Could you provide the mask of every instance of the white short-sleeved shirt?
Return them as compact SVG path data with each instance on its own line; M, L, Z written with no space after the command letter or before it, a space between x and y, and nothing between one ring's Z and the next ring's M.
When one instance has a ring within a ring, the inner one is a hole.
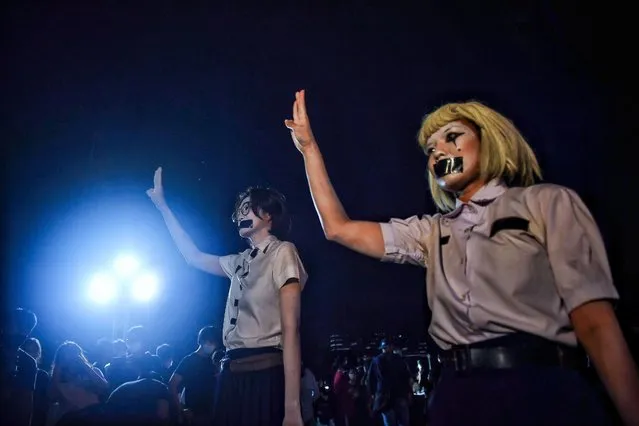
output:
M225 310L223 330L223 338L226 349L269 347L281 347L281 327L279 289L291 280L298 280L303 289L308 278L296 248L291 242L281 241L270 235L266 240L242 253L220 257L220 265L231 281Z
M572 346L578 344L568 315L573 309L589 301L619 298L614 286L604 245L599 230L586 206L575 192L565 187L549 184L510 188L498 181L491 181L474 195L469 203L458 202L455 210L447 214L391 220L381 224L385 247L384 261L415 264L427 268L426 282L428 301L433 317L428 331L442 350L454 345L470 344L516 332L526 332Z

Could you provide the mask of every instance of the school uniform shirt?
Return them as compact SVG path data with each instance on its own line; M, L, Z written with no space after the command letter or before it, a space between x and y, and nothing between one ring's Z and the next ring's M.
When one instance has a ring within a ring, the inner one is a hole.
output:
M279 290L289 281L293 279L298 280L303 289L308 278L295 246L291 242L281 241L274 236L270 236L259 244L239 254L225 256L220 258L220 265L231 281L224 317L223 334L224 344L227 349L268 347L281 347L281 328Z
M572 310L590 301L619 298L613 283L603 240L591 214L578 195L568 188L551 184L509 188L501 181L495 179L478 191L468 203L458 202L453 212L394 220L380 224L386 249L382 261L414 264L427 268L426 287L432 317L429 332L441 349L449 349L453 345L471 344L515 332L525 332L575 347L577 342L569 317Z

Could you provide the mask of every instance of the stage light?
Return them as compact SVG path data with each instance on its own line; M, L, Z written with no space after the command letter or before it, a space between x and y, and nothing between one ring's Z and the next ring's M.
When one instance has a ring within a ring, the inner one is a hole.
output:
M130 277L136 273L139 268L139 262L134 256L130 255L120 255L115 259L113 267L118 274L123 277Z
M134 279L130 289L132 298L144 302L151 300L157 294L159 281L157 275L151 272L145 272Z
M108 303L116 297L118 289L118 283L111 275L104 273L99 273L94 276L89 285L89 297L94 301L98 303Z

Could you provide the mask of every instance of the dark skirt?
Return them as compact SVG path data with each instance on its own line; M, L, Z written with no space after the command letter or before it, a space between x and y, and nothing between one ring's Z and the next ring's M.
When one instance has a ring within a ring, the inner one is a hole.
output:
M529 363L520 365L514 368L499 370L485 370L455 371L454 367L444 367L439 380L429 400L429 425L434 426L474 425L507 426L540 426L601 426L610 424L611 420L606 410L604 398L586 379L578 365L573 368ZM514 349L537 353L548 346L548 342L537 337L523 334L515 335L486 341L473 345L477 347L510 347Z
M581 376L578 372L556 367L532 367L501 371L487 371L466 375L460 375L450 371L444 371L429 403L429 418L431 426L481 425L500 426L540 426L602 426L612 424L601 398Z
M214 422L215 426L281 426L284 418L284 369L281 365L257 371L237 372L230 371L229 360L225 360L218 379L215 406ZM229 358L236 359L265 352L262 350L236 350Z

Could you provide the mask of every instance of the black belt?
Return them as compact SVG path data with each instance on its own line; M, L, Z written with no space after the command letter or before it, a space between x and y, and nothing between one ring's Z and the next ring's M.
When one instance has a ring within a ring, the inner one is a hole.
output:
M538 340L533 344L516 344L509 345L507 341L498 342L502 339L495 339L495 346L485 345L485 341L478 345L470 345L456 346L441 353L439 357L443 367L453 369L457 371L482 370L509 369L531 366L556 366L577 369L585 369L588 365L588 360L584 353L577 349L545 340Z
M282 349L276 347L272 347L268 347L248 348L226 349L224 360L234 360L243 358L253 356L259 355L267 353L282 353Z

